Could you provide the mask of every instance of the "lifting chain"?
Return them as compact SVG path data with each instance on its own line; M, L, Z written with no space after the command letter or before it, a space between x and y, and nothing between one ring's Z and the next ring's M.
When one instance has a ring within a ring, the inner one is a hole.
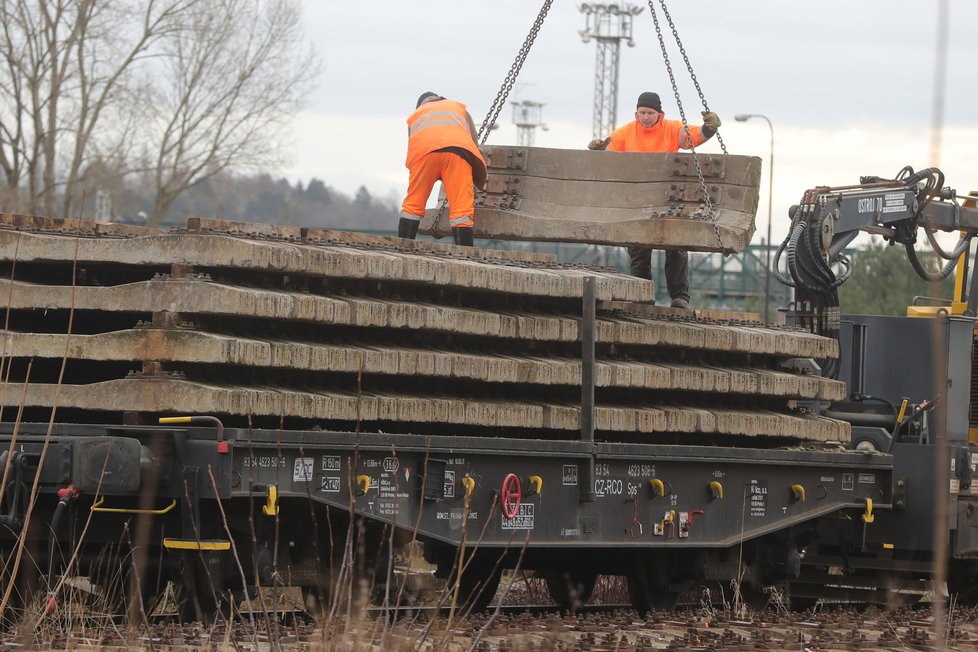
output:
M508 96L514 85L523 65L549 11L553 0L545 0L507 75L502 84L488 112L479 129L476 140L479 145L484 144L504 105ZM441 199L438 204L435 222L441 219L444 211L447 207L447 199Z
M664 15L668 23L676 42L681 55L686 65L688 72L700 99L704 110L709 111L709 107L692 66L664 0L660 0L660 4ZM728 154L726 147L718 130L716 134L716 138L721 147L723 154Z
M660 25L658 16L653 0L647 0L664 61L683 124L688 128L688 123ZM714 206L710 197L697 153L690 138L690 150L692 154L700 186L717 241L720 249L726 252L721 236ZM677 31L665 4L665 0L659 1L687 67L705 109L709 110L707 103L691 65L683 47ZM728 153L717 131L717 138L721 145L723 153Z
M553 0L544 0L543 4L503 83L492 104L486 117L480 127L477 140L480 145L484 144L503 107L539 31L550 9Z

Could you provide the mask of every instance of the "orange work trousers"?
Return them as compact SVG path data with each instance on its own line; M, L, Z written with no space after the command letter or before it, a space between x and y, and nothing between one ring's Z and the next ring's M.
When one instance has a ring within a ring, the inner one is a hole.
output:
M401 217L420 220L424 216L426 204L436 181L441 179L450 210L449 215L451 227L473 227L474 199L473 175L470 163L455 153L440 151L433 151L421 157L409 171L409 189L401 209Z

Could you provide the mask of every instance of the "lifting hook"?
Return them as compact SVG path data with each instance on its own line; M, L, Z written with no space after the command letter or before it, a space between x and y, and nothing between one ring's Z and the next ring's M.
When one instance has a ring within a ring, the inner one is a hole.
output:
M800 484L792 484L790 488L793 494L794 498L797 502L804 502L806 498L806 494L804 486Z
M369 490L371 482L370 476L366 475L356 475L356 483L358 486L357 495L360 496L366 495Z
M661 479L657 478L649 478L649 484L651 488L653 497L664 497L666 494L665 484Z
M279 514L278 495L277 485L269 485L267 491L267 498L266 503L262 508L263 514L267 516L276 516Z
M709 486L713 498L723 500L723 488L722 484L718 481L713 481L709 482Z
M475 480L469 475L465 475L461 480L461 483L465 489L465 493L464 497L466 500L470 499L472 494L474 491L476 484Z

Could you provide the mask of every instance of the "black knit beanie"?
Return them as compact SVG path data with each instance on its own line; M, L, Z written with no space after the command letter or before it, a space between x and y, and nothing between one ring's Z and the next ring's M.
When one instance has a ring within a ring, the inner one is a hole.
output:
M638 99L636 108L644 107L651 108L658 112L662 111L660 98L659 98L658 94L651 92L642 92Z

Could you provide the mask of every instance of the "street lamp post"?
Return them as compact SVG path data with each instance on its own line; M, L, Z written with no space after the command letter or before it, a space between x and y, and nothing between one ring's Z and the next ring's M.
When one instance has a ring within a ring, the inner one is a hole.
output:
M769 309L770 303L770 282L772 274L771 261L772 213L773 205L773 174L774 152L774 132L772 123L767 116L760 114L739 114L734 116L736 121L744 122L752 118L760 118L767 122L770 130L769 182L767 238L765 257L766 270L765 283L764 317L767 324L771 322Z

